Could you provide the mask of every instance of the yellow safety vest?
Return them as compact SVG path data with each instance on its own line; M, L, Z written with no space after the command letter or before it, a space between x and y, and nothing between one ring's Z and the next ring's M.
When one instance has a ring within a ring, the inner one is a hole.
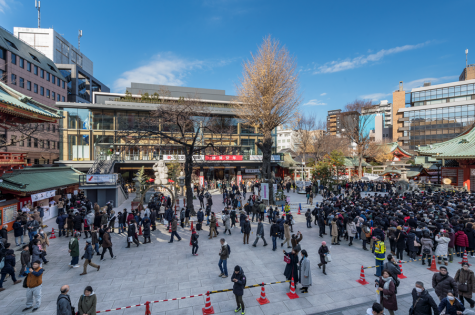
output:
M385 243L381 241L378 241L375 246L375 258L378 260L385 260L385 251L386 251L385 247Z

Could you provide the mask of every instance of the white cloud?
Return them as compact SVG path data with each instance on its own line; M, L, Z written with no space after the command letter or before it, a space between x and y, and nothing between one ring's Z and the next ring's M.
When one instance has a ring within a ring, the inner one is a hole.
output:
M422 87L425 81L426 82L431 82L431 84L437 83L438 84L449 82L454 80L458 78L458 76L443 76L445 77L435 78L424 78L411 81L403 84L404 90L409 91L413 89L413 88Z
M328 104L326 103L325 103L317 99L311 99L313 100L310 100L306 103L302 105L306 106L305 105L311 106L326 105Z
M205 62L197 60L192 61L177 57L171 54L157 54L149 61L144 65L134 69L125 72L113 83L114 91L121 93L125 92L126 87L129 87L131 82L167 85L175 85L179 86L184 84L184 79L189 72L196 69L202 68Z
M320 96L324 96L328 94L327 93L321 93Z
M341 61L342 60L328 62L323 65L319 67L313 72L314 74L321 73L332 73L351 69L355 68L381 60L385 56L402 52L406 51L420 48L428 44L429 41L414 45L406 45L388 49L383 49L377 52L372 54L359 56L352 59L348 58Z
M391 93L372 93L374 94L361 95L360 98L364 99L368 99L372 101L377 101L382 99L386 97L391 95Z
M9 8L8 3L7 5L7 0L0 0L0 13L5 13L5 10Z

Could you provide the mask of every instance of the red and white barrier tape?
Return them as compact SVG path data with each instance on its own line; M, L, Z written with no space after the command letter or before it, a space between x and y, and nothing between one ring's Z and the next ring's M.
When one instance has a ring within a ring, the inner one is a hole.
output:
M204 296L207 294L205 293L206 294L201 294L193 295L185 297L169 299L154 301L149 301L150 304L155 303L170 301L178 300L182 300L187 298L191 298L195 297ZM118 310L131 308L133 307L144 306L147 304L145 303L141 304L133 305L130 306L117 308L99 311L96 312L96 314L101 313L109 312Z

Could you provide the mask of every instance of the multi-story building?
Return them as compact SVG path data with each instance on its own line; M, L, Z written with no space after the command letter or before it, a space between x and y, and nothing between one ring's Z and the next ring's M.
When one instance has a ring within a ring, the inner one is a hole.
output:
M81 170L88 170L93 164L95 160L114 153L119 157L119 161L115 165L114 171L131 179L133 174L143 165L148 172L157 159L182 161L183 151L179 145L168 144L162 139L145 139L139 143L132 145L125 142L120 136L141 117L148 116L161 104L165 104L169 101L177 101L181 98L191 97L204 103L205 109L202 114L208 117L225 118L232 130L226 137L225 144L231 157L229 161L213 161L206 159L195 171L209 180L218 179L230 179L243 173L242 178L254 178L259 174L258 167L262 165L260 161L261 153L256 144L263 137L256 128L245 125L239 121L232 107L233 97L225 94L225 90L217 90L132 83L131 87L126 89L128 93L113 93L97 92L93 93L93 104L60 102L56 104L63 112L61 132L61 155L59 163L72 166ZM159 95L153 99L143 99L145 93L152 95L162 93L163 89L169 91L167 96ZM277 134L274 130L273 135L274 146L277 142ZM275 155L271 158L277 163L280 157ZM203 152L205 157L214 153ZM219 142L214 146L221 146ZM272 151L276 153L276 146Z
M299 141L298 137L296 135L295 131L289 128L285 128L284 126L280 126L278 127L277 128L277 152L281 152L283 150L290 150L294 152L298 152Z
M66 102L92 103L92 92L110 92L109 88L93 76L93 62L63 37L53 29L27 28L15 27L14 32L15 36L26 42L32 47L40 51L53 61L64 77L66 82L67 93Z
M339 135L341 132L341 128L340 121L342 109L338 109L336 110L332 110L328 111L327 120L327 132L328 132L332 135Z
M426 82L424 86L412 89L411 92L406 94L402 87L402 81L399 90L393 93L393 112L397 114L397 125L393 130L395 134L394 138L406 150L414 150L419 147L445 141L453 138L465 131L475 122L475 79L469 79L473 66L468 66L463 72L460 78L466 80L435 85L431 85L430 82Z
M58 101L66 101L67 92L65 79L53 61L6 30L0 27L0 77L1 81L11 88L39 103L49 106L53 106ZM27 153L27 159L29 163L42 164L51 164L59 157L59 149L58 145L59 137L58 126L55 122L42 125L41 130L28 140L15 146L5 147L3 151ZM20 137L17 133L5 130L7 140L12 137ZM39 147L43 143L47 145Z

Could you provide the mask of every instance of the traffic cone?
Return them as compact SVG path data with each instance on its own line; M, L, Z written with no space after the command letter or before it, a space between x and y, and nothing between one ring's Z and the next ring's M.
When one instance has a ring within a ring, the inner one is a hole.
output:
M150 307L150 303L148 300L145 304L146 308L145 315L151 315Z
M52 228L51 237L50 235L49 239L55 239L56 238L54 230L54 228Z
M193 221L191 221L190 231L194 230L193 229Z
M169 233L172 233L171 225L169 222Z
M437 265L436 265L437 263L435 257L435 255L433 255L432 262L430 268L426 268L429 270L435 272L439 272L439 270L437 270Z
M257 299L258 303L261 305L267 304L271 302L266 298L264 282L263 281L262 285L260 298Z
M365 285L370 283L365 280L365 277L364 268L365 267L361 266L360 277L360 279L356 281L362 285Z
M205 306L206 307L202 308L203 315L214 314L214 310L212 306L211 305L210 295L209 290L206 295L206 299Z
M399 265L401 273L401 274L398 275L399 280L400 279L403 279L408 278L403 274L403 270L402 266L401 261L399 261Z
M216 222L216 227L219 227L219 223L217 219Z
M301 204L299 203L298 213L296 214L301 215Z
M462 262L459 262L459 264L468 263L468 258L466 250L465 249L463 257ZM471 266L471 264L468 265Z
M290 292L288 293L287 294L290 299L295 299L300 297L296 294L295 290L295 286L293 276L291 280Z
M139 224L138 230L139 228L139 234L137 235L142 236L143 235L141 226Z

